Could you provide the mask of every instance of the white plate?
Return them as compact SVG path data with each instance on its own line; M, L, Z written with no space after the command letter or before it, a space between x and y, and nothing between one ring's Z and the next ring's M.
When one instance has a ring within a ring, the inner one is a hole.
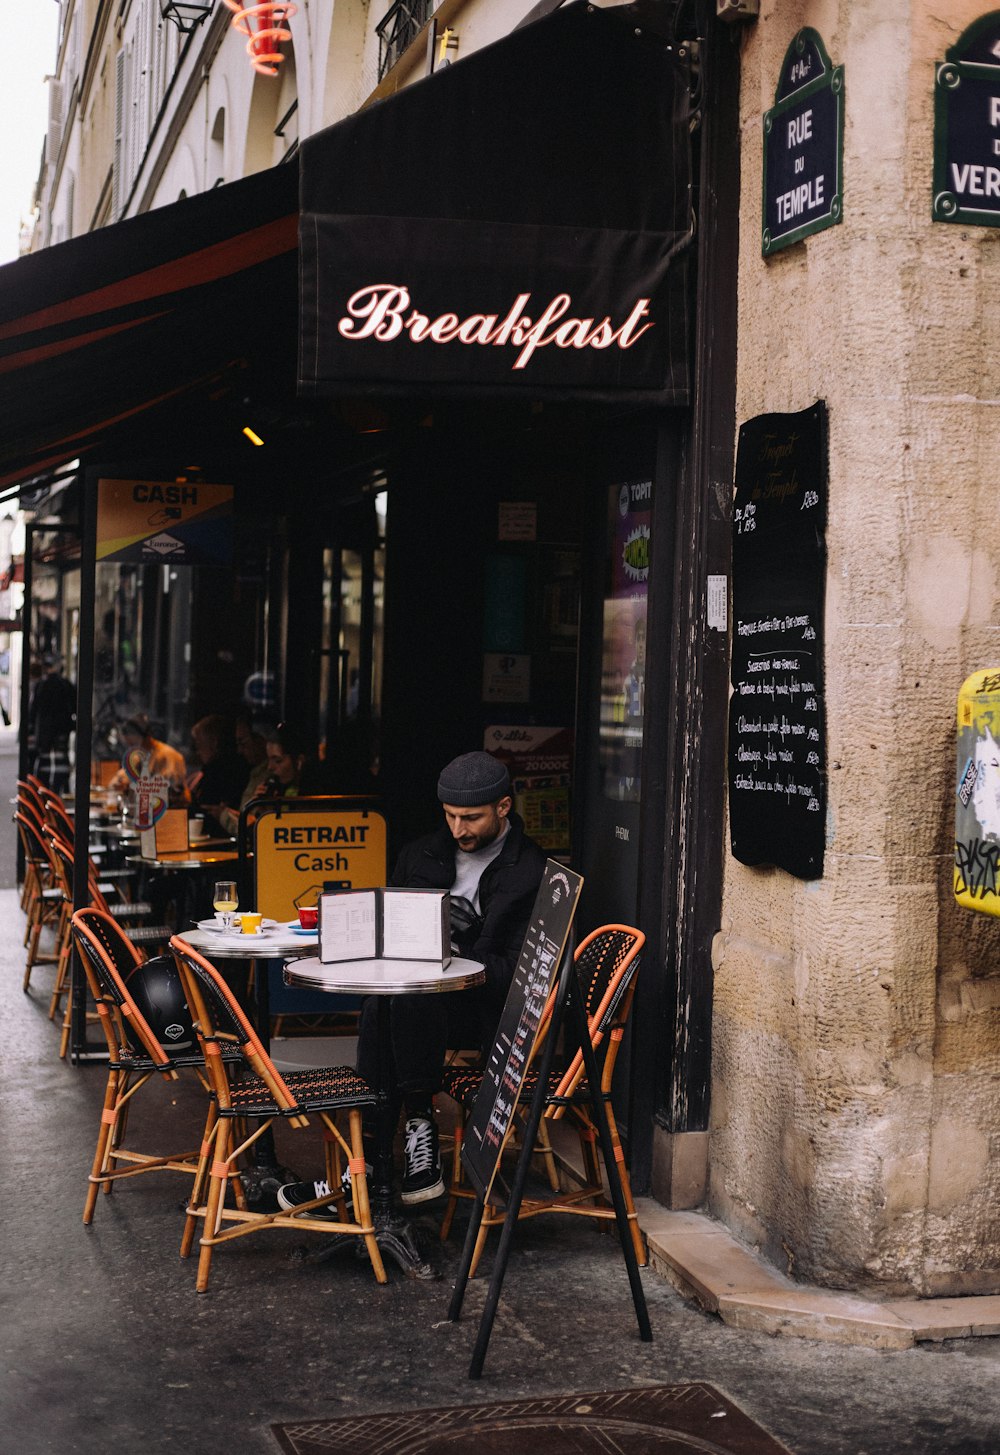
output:
M204 931L224 933L224 926L221 918L215 917L197 922L197 928ZM262 922L262 933L271 932L280 928L278 922L265 918ZM230 933L242 933L239 928L241 920L240 914L236 913L233 917Z

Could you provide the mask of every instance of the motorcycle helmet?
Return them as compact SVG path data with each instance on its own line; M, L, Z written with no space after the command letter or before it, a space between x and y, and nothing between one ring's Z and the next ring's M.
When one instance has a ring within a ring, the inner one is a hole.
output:
M128 991L164 1051L170 1056L195 1050L197 1040L175 961L171 955L163 953L135 967L125 978ZM143 1049L137 1039L129 1036L133 1049L142 1055Z

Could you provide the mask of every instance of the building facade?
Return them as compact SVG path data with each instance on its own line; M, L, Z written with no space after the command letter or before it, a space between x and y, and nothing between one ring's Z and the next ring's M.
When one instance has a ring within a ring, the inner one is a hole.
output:
M990 292L999 236L993 217L953 222L933 212L935 157L945 146L937 70L977 23L991 36L991 12L966 0L762 0L741 5L650 0L628 14L684 58L696 223L689 276L691 391L684 405L607 411L597 423L530 402L518 417L441 406L427 389L405 422L389 409L399 446L379 483L389 491L389 540L384 561L338 527L315 564L315 600L328 600L347 550L357 554L358 622L382 613L399 649L381 715L459 683L476 710L457 709L456 751L494 724L512 734L551 725L573 735L574 850L602 918L637 918L651 939L629 1059L627 1125L638 1182L672 1206L704 1206L791 1274L823 1285L938 1295L993 1291L1000 1281L995 1115L1000 1094L1000 994L992 920L953 901L955 693L968 674L998 664L1000 556L986 529L995 452L997 319ZM296 160L306 139L505 39L531 8L499 0L422 4L300 0L276 77L256 75L221 3L185 36L163 18L158 0L65 0L33 250L46 247ZM743 425L822 410L827 511L815 573L822 604L821 872L796 873L733 850L726 786L730 647L743 607L733 574L734 484ZM598 588L632 535L616 536L612 503L631 490L636 530L652 535L647 594ZM476 581L467 632L451 607L415 630L414 606L467 548ZM817 73L796 73L803 56L820 69L833 126L801 96ZM533 687L498 686L502 658L533 674ZM781 160L764 121L777 123L793 180L773 186ZM389 789L402 782L403 741L385 750ZM438 725L406 740L422 756L439 751ZM764 235L769 197L785 236ZM376 428L382 403L350 404Z

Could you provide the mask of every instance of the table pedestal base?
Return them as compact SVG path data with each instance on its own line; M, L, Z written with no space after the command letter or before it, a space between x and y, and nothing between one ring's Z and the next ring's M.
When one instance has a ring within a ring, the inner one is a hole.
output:
M391 1259L407 1276L419 1281L435 1281L441 1278L441 1271L430 1262L421 1248L413 1226L405 1216L394 1212L387 1215L374 1215L375 1238L384 1260ZM318 1264L352 1251L358 1261L368 1264L368 1254L363 1240L355 1235L332 1235L330 1241L317 1251L306 1255L308 1262Z
M383 1257L390 1257L407 1276L422 1281L432 1281L441 1278L441 1271L431 1263L421 1249L412 1223L404 1216L395 1212L382 1215L375 1215L374 1222L376 1240Z
M248 1207L255 1212L270 1212L278 1210L277 1194L279 1187L300 1181L298 1174L283 1166L266 1163L262 1164L255 1163L242 1172L242 1182Z

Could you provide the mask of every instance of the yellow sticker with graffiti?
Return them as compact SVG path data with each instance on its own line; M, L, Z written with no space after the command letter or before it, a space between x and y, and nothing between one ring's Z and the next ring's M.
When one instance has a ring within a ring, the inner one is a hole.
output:
M977 911L1000 916L1000 667L982 669L971 676L962 684L957 701L956 823L953 880L957 902Z

